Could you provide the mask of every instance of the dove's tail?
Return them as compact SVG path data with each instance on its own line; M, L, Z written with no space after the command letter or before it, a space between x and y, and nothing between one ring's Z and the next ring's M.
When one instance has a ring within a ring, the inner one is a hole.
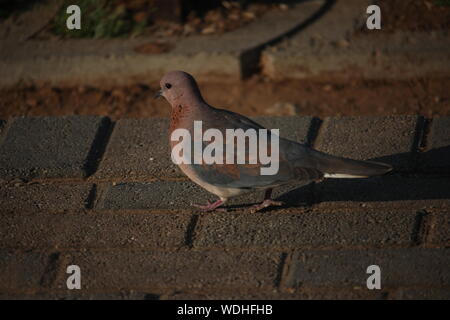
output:
M318 151L314 151L314 157L317 162L317 169L324 173L324 178L362 178L385 174L391 171L393 167L387 164L379 162L356 160L332 156Z

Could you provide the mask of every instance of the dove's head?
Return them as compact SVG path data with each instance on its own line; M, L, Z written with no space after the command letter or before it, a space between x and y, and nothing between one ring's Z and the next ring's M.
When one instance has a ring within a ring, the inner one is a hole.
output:
M189 104L193 105L204 102L197 84L194 78L189 74L185 72L181 71L171 71L164 75L160 83L161 90L156 94L155 98L162 96L170 103L172 107L179 105Z

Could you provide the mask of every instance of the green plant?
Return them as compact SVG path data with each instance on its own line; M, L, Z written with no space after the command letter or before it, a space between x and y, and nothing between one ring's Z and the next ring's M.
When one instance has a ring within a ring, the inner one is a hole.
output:
M129 35L137 35L147 26L147 21L135 22L124 4L121 4L116 1L100 0L82 0L74 1L67 0L62 7L54 19L53 32L64 37L79 38L104 38L121 37ZM81 10L81 30L69 30L66 26L66 21L69 15L66 12L66 7L71 4L75 4L79 6Z

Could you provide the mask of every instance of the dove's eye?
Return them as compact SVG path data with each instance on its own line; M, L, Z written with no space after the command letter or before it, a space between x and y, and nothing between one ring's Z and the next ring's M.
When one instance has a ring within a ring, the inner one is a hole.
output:
M173 86L169 83L166 83L165 86L168 90L169 89Z

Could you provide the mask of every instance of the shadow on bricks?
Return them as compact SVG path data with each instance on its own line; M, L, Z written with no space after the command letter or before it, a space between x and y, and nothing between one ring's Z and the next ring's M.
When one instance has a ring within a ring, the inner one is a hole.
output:
M450 146L443 147L432 149L426 152L421 153L419 157L419 167L421 171L444 174L445 173L450 173Z
M443 165L439 162L440 166L434 165L435 159L446 159L450 154L450 146L438 148L418 155L419 162L414 173L406 173L394 167L394 171L388 175L366 178L344 179L327 179L322 182L313 185L311 192L312 200L309 196L305 199L305 188L301 187L287 192L278 197L277 200L284 201L287 206L297 205L299 197L303 197L304 201L316 203L321 202L347 201L368 202L398 201L419 200L441 200L450 198L450 179L443 174L450 172L450 164L448 162ZM370 159L370 160L388 163L397 163L398 159L402 159L411 154L401 153L393 155ZM426 159L434 159L432 163L428 163ZM422 174L422 173L438 173L431 175Z
M422 152L415 152L401 153L369 159L369 160L391 164L394 168L393 173L400 172L430 173L445 174L450 173L450 144L442 147L434 148L430 150ZM395 165L407 160L409 162L408 166Z

